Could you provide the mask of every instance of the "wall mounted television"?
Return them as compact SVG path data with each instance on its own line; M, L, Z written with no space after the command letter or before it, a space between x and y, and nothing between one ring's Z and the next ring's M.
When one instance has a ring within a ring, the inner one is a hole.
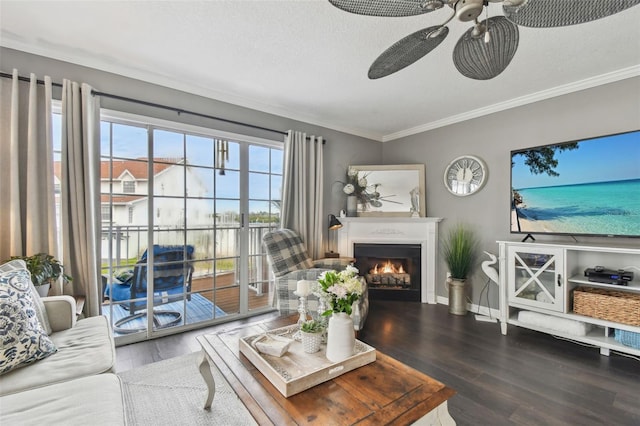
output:
M530 234L555 234L585 236L640 237L640 130L511 151L511 233Z

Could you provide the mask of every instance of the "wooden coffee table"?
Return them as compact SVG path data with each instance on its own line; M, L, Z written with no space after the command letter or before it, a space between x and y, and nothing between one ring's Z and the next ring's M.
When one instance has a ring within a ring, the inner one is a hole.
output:
M215 365L259 424L264 425L312 424L323 425L406 425L412 423L454 425L454 421L448 413L446 400L455 394L454 390L418 371L378 351L376 361L334 378L286 399L271 383L239 350L239 338L254 335L272 329L295 323L296 317L292 316L229 331L203 335L196 337L203 349L199 368L209 390L204 409L209 409L214 398L215 386L210 366Z

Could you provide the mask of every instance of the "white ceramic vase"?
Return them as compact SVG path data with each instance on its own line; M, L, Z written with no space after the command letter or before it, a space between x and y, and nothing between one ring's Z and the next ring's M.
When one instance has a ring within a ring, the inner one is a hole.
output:
M333 362L340 362L350 357L354 354L355 344L355 337L354 324L352 318L345 313L334 313L329 319L326 353L327 359Z

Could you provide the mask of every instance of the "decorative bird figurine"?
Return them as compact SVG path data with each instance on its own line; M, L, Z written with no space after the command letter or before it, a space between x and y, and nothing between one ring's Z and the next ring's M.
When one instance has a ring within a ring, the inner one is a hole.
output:
M491 260L489 260L482 262L482 269L487 276L494 282L499 285L499 275L497 270L491 266L497 263L497 259L495 255L486 251L483 252L489 256Z
M484 261L481 266L483 271L488 277L492 281L499 287L499 276L498 272L492 265L497 264L497 257L491 253L484 251L484 253L490 257L490 260ZM495 322L498 320L492 317L478 314L475 317L477 321L491 322Z

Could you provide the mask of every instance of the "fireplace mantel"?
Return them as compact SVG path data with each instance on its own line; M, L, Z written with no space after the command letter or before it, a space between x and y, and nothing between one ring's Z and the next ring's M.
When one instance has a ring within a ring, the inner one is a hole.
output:
M345 256L353 256L353 243L408 244L421 244L421 302L435 304L436 300L435 288L438 242L438 225L442 218L426 217L417 218L399 217L340 217L343 227L337 232L338 244L338 252Z

